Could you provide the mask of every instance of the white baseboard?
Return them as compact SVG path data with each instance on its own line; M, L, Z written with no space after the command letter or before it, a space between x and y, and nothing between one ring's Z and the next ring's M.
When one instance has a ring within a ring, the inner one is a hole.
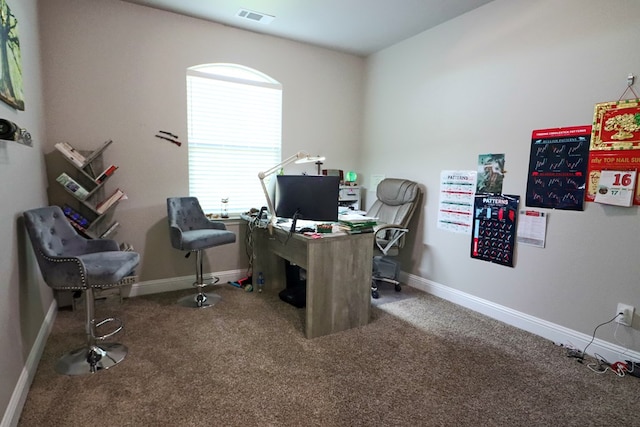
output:
M178 277L140 282L133 284L128 291L125 290L124 297L132 297L172 291L192 288L195 276L190 274L189 276ZM226 283L237 281L246 276L246 269L240 270L233 270L210 273L204 273L204 281L212 280L213 277L219 277L218 286L223 285L231 286Z
M566 344L570 343L578 349L583 349L591 342L592 336L558 325L494 303L415 275L401 272L401 282L435 296L480 313L523 330L527 331L556 343ZM640 353L630 350L618 345L596 338L587 350L587 354L593 355L595 353L610 361L619 361L621 354L625 354L626 360L640 360Z
M1 422L0 427L12 427L17 426L21 413L43 352L45 346L57 314L57 304L55 299L53 299L33 345L21 373Z

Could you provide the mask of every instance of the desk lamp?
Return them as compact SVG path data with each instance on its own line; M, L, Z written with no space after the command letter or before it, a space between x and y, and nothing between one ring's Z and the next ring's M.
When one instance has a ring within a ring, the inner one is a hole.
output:
M271 175L287 165L294 162L298 164L314 162L321 162L325 160L325 157L315 156L311 156L307 153L303 151L300 151L267 170L257 173L267 202L267 206L270 214L270 218L267 227L271 234L276 220L275 208L273 202L270 197L264 181L265 178Z

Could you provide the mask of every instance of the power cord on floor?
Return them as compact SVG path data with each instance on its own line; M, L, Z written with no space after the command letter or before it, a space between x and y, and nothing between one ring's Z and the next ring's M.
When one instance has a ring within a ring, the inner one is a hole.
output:
M623 343L618 339L617 334L620 325L619 323L614 331L614 340L625 349L620 355L623 361L619 361L611 363L598 353L594 353L593 357L596 361L584 365L593 372L599 374L603 374L610 371L619 377L623 377L627 375L635 376L640 378L640 362L634 360L627 354L628 350L628 344ZM584 363L587 348L594 342L596 333L599 328L616 320L620 316L624 313L619 313L611 319L597 326L594 330L590 341L582 351L570 342L565 344L556 342L554 344L565 349L567 357L574 358L580 363Z
M608 321L600 324L594 329L591 340L583 350L580 356L578 357L577 358L578 362L583 363L584 357L585 357L587 348L592 344L595 339L596 333L599 328L614 321L620 316L624 315L624 313L620 312L618 314Z
M616 342L625 349L620 355L621 356L620 360L624 360L624 362L617 362L613 364L618 366L619 369L625 369L625 373L633 376L640 377L640 363L632 358L628 353L629 349L629 344L621 342L618 338L617 334L621 324L617 324L613 335Z

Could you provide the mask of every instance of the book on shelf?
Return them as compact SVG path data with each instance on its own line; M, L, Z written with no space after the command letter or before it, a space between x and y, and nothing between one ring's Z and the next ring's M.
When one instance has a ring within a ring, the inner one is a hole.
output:
M102 183L105 179L113 174L118 167L114 165L110 165L110 166L106 168L103 172L99 174L95 180L96 183Z
M120 250L123 251L132 251L134 250L133 246L130 243L124 242L120 244Z
M83 187L74 180L68 175L66 173L62 173L56 180L79 199L84 201L88 196L89 192Z
M85 229L89 227L90 221L68 205L64 203L62 209L66 217L68 218Z
M65 156L69 160L77 166L81 168L83 167L86 161L86 158L72 146L66 142L59 142L55 144L55 148Z
M86 228L83 227L74 221L69 218L67 218L67 221L79 232L84 236L87 237L89 237L89 235Z
M106 212L112 205L124 197L126 197L125 193L119 188L118 188L108 197L101 202L96 205L96 211L98 214L102 214Z
M119 225L120 224L116 221L108 227L99 237L102 238L106 238L112 234L116 230Z

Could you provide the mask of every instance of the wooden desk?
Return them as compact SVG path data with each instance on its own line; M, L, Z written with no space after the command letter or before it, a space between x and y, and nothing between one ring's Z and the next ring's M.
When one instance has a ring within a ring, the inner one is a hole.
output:
M306 293L305 334L307 338L313 338L365 325L369 322L371 302L371 284L373 249L373 234L346 235L332 234L315 239L299 234L294 234L287 240L288 233L276 228L271 236L266 229L256 228L253 232L253 269L254 279L261 271L265 278L264 292L279 292L286 287L284 258L306 270ZM254 283L254 293L258 289Z

